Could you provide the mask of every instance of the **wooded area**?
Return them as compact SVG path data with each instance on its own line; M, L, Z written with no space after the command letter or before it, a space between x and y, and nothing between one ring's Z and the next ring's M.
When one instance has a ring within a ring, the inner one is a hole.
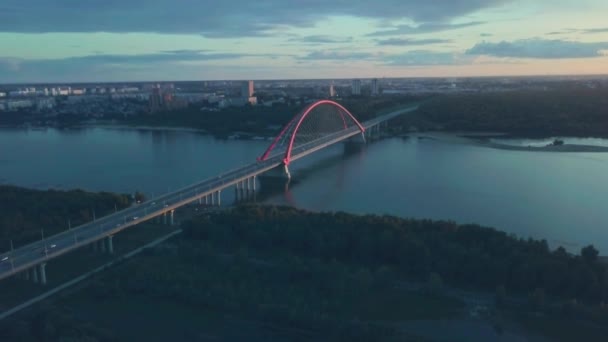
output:
M94 193L77 190L66 191L54 190L43 191L4 185L0 187L0 252L9 250L9 240L12 240L15 247L32 241L39 240L42 234L41 229L48 236L68 229L69 225L73 227L93 220L93 213L98 217L111 213L116 209L120 210L130 205L130 198L126 195L120 195L106 192Z
M566 136L593 137L608 137L608 89L593 89L585 87L570 86L557 89L545 90L534 90L472 94L440 95L422 105L416 114L429 121L428 129L438 128L453 131L503 132L518 136L535 137Z

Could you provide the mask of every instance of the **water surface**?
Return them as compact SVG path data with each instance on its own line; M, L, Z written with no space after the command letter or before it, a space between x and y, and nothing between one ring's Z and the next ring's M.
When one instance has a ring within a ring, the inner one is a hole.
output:
M473 222L491 226L524 237L546 238L552 246L563 245L574 251L591 242L603 252L608 251L608 153L553 153L497 150L478 146L448 143L440 141L396 138L373 143L355 151L340 144L291 164L293 179L287 191L282 190L266 199L268 203L292 205L311 210L340 210L356 213L391 214L406 217L443 219L466 223ZM266 148L267 141L220 141L197 133L161 131L132 131L104 129L28 131L24 130L2 129L0 133L0 182L42 189L51 187L64 189L79 188L98 191L133 192L137 190L155 195L208 177L255 160ZM225 194L222 199L231 200L230 194Z

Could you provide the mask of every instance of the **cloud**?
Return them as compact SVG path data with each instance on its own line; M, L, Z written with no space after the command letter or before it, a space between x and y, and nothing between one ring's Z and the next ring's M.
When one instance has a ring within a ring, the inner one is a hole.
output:
M583 33L593 34L596 33L608 33L608 27L606 28L600 28L586 29L580 31Z
M574 29L562 29L564 30L556 31L555 31L547 33L547 35L562 35L574 33L578 32L580 30Z
M496 43L486 42L478 43L470 49L466 51L466 54L473 55L484 55L498 57L531 58L546 59L581 58L598 57L604 55L601 50L608 49L608 42L599 42L591 43L562 40L550 40L535 38L533 39L517 40L512 42L504 41Z
M336 0L332 1L318 0L297 1L275 0L256 1L246 0L219 1L205 0L128 0L82 1L68 0L58 1L40 0L3 0L0 4L0 32L40 33L45 32L153 32L183 34L201 34L208 37L240 37L269 35L284 31L284 27L311 27L320 21L333 16L348 16L384 20L398 20L406 18L418 23L445 22L480 10L513 2L513 0L470 0L448 1L390 0L377 1L361 0Z
M350 43L353 41L353 37L336 37L324 35L311 35L309 36L296 37L288 39L291 42L296 42L316 44L329 44L346 43Z
M553 31L546 34L548 35L561 35L577 33L588 34L604 33L608 33L608 27L604 28L600 28L582 29L575 29L571 28L565 29L558 31Z
M268 55L207 52L199 50L175 50L156 53L133 55L120 55L98 54L58 59L24 59L0 57L0 79L9 79L17 81L55 81L78 80L120 79L125 80L125 75L133 75L139 72L143 74L154 75L160 70L183 70L187 64L224 60L236 60L247 57L277 57Z
M413 46L428 45L446 43L451 43L453 40L445 39L421 39L399 38L390 38L388 39L380 40L376 40L376 44L380 46Z
M445 52L441 52L422 50L418 50L416 51L411 51L406 53L388 56L385 61L387 65L398 66L426 66L449 65L454 65L467 64L471 63L473 58L460 54Z
M362 52L344 51L335 49L335 50L312 51L304 56L298 57L298 59L303 60L349 60L351 61L356 60L370 60L378 58L380 54L376 54L367 52Z
M477 21L469 22L456 24L446 23L424 23L417 26L407 25L399 25L387 30L383 30L370 33L368 36L388 36L392 35L413 34L420 34L429 33L452 30L460 29L485 24L485 22Z

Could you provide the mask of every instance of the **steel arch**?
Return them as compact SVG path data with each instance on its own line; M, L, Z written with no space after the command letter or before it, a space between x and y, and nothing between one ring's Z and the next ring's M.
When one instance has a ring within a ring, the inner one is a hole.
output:
M335 101L327 100L321 100L311 104L291 119L288 123L277 136L261 157L258 158L258 161L262 161L266 160L277 145L279 141L287 135L289 136L289 142L283 160L284 165L289 165L291 158L291 153L294 146L294 142L299 129L302 123L314 109L321 105L330 105L339 109L339 113L344 124L344 130L348 127L345 114L355 123L362 133L364 133L365 129L355 117L344 107Z

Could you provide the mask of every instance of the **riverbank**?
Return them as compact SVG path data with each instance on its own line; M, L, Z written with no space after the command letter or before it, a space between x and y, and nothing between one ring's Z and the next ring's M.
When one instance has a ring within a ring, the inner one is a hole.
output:
M183 127L163 126L136 125L117 124L80 124L82 125L73 126L73 128L100 128L104 129L125 130L135 130L158 131L162 131L185 132L195 133L210 134L207 130L203 129Z
M489 138L494 137L503 137L507 135L503 133L482 133L460 132L455 133L439 132L425 132L423 133L409 134L408 136L419 139L428 139L457 144L465 144L503 150L537 152L574 152L578 153L583 152L608 153L608 147L604 146L573 144L538 146L520 146L501 143L490 141Z

